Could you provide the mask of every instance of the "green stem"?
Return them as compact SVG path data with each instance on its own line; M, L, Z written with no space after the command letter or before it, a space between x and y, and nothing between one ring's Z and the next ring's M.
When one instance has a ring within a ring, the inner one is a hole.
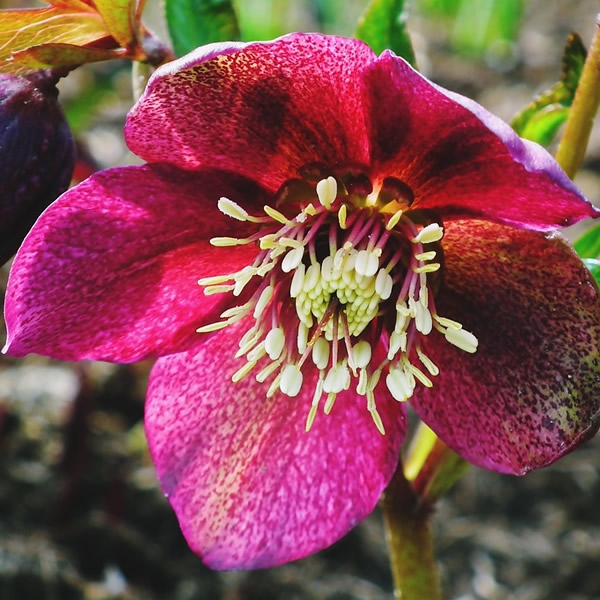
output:
M382 498L381 504L383 509L393 578L395 598L405 600L441 600L441 594L435 556L430 518L431 506L420 499L404 476L402 462L400 462L396 471Z
M449 491L454 485L469 469L470 464L445 445L441 440L436 439L431 450L418 474L412 482L412 487L422 500L432 505Z
M418 426L412 438L411 442L404 459L404 475L408 481L413 481L418 475L435 445L438 438L434 432L423 422L419 422Z
M556 160L572 180L583 162L594 120L600 104L600 24L597 19L596 26L596 32L585 62L581 76L569 114L563 135L556 154Z

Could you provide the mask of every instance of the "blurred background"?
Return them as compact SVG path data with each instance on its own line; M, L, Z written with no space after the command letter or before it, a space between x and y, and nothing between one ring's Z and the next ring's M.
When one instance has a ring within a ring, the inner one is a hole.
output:
M214 573L205 569L183 540L173 513L159 490L147 452L141 421L148 365L118 366L99 363L63 364L33 356L20 361L0 357L0 600L139 600L390 600L392 592L382 521L378 511L337 544L322 553L276 569L247 573ZM600 600L600 441L595 440L553 466L519 479L472 469L439 506L434 522L445 597L454 600ZM587 46L591 41L600 4L597 0L415 0L409 2L408 23L420 69L435 82L473 98L508 121L540 93L560 79L562 49L571 30L579 33ZM99 168L136 161L123 144L122 131L125 115L132 104L131 63L111 63L82 67L60 83L61 99L80 147L78 180ZM352 35L366 3L353 0L238 0L240 23L245 39L267 39L295 29ZM592 201L600 205L600 128L596 126L584 168L575 180ZM159 2L148 0L146 22L166 40ZM0 293L4 289L8 268L0 269ZM19 3L0 0L0 8L19 7ZM0 322L0 341L5 336Z

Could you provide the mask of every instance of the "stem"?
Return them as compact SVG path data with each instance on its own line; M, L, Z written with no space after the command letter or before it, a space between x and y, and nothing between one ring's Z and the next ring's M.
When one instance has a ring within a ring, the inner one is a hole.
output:
M438 438L434 432L426 425L420 421L405 456L404 463L404 474L407 480L412 482L417 476L423 467Z
M387 540L394 583L394 598L405 600L441 600L441 594L435 558L431 524L430 520L431 506L420 499L404 476L401 460L397 469L381 500L387 534Z
M445 445L441 440L436 439L431 450L418 474L412 482L413 488L422 500L432 505L450 490L454 485L466 472L469 468L470 464Z
M596 22L596 32L586 59L572 105L570 109L564 133L559 145L556 155L556 160L572 180L583 162L594 120L600 104L600 22L598 16Z

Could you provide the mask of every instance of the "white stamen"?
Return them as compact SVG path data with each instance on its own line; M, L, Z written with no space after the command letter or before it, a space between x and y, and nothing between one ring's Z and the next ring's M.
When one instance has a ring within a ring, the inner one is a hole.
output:
M232 277L228 275L223 275L221 276L217 276L202 278L197 281L198 285L203 286L210 286L222 284L232 280Z
M277 241L278 245L286 247L295 248L300 248L304 246L304 243L301 241L293 238L285 237L279 237Z
M243 245L249 243L248 239L244 239L222 236L224 237L215 237L210 239L209 242L212 245L216 247L226 247L239 245Z
M413 272L417 274L424 273L430 273L435 272L441 268L441 263L428 263L417 267L413 267Z
M387 300L391 295L393 287L393 278L389 275L385 269L380 269L377 275L375 282L375 291L379 296L383 300Z
M302 355L306 349L307 346L309 329L304 322L300 322L298 326L297 339L297 346L299 354Z
M324 406L324 414L329 415L333 407L337 394L332 392L328 393L327 399Z
M293 225L293 222L287 219L282 213L268 205L265 205L263 208L264 212L270 217L276 221L284 225Z
M204 288L204 295L207 296L233 291L235 289L235 285L211 285L213 286L208 286Z
M432 376L437 376L439 373L439 369L435 363L417 347L417 354L421 362Z
M289 397L293 397L297 396L302 386L303 380L303 376L298 366L293 364L288 364L281 370L281 378L279 384L280 390Z
M409 378L404 370L400 368L391 368L386 378L386 386L396 401L403 402L412 396L414 387L411 383Z
M277 234L266 234L260 237L259 246L262 250L266 250L276 248L278 244L279 239Z
M246 266L234 275L235 283L236 281L233 293L234 296L239 296L249 281L257 274L255 268L250 266Z
M373 251L363 250L358 252L356 258L355 269L358 274L369 277L375 275L379 267L379 260L377 256Z
M305 428L306 432L310 431L314 421L321 396L323 392L323 380L320 378L317 383L313 397Z
M419 254L415 254L415 259L419 261L423 261L425 262L433 260L437 254L436 251L427 251L429 252L424 252Z
M253 314L254 320L259 318L270 301L272 297L274 289L272 285L269 285L262 291L255 306Z
M304 282L305 275L306 269L304 264L300 263L294 273L290 287L290 298L296 298L302 289Z
M411 241L414 243L421 243L426 244L440 241L443 237L443 228L439 224L435 223L431 223L424 227Z
M343 203L338 211L338 222L340 226L341 229L343 230L347 229L347 224L346 220L347 214L347 206Z
M281 262L281 268L284 273L288 273L297 267L301 263L304 253L304 247L300 246L289 251L285 256Z
M320 265L317 263L315 263L310 265L305 275L303 285L303 291L307 292L313 289L316 285L319 280L320 276Z
M255 347L248 352L246 356L247 360L251 362L256 362L266 355L265 346L265 342L264 340Z
M270 363L258 373L256 375L256 382L262 383L267 380L269 376L279 368L281 364L281 361L276 361Z
M329 177L318 182L316 186L316 190L319 201L325 208L329 210L336 199L337 195L337 182L334 177L330 176Z
M386 225L386 229L389 231L391 230L397 225L401 218L403 213L403 210L397 210L392 216Z
M406 350L407 336L405 332L398 332L394 331L390 337L389 347L387 356L388 360L392 361L400 349L403 353Z
M424 335L428 335L431 332L433 324L432 316L428 308L419 301L414 301L411 297L409 300L409 305L414 312L415 326L417 330Z
M231 379L234 384L242 380L256 365L256 361L251 361L246 363L237 371L232 375Z
M366 369L360 369L359 374L359 378L356 390L359 395L366 395L368 390L368 380L369 382L368 374Z
M286 341L284 329L280 327L275 327L268 332L265 338L265 349L270 359L274 361L279 358L283 350Z
M249 306L249 302L245 304L240 306L241 305L234 306L227 309L220 314L220 318L227 319L231 317L246 316Z
M330 369L325 378L323 388L326 393L330 393L337 394L349 388L351 379L350 376L350 372L347 366L343 364L338 364L331 369Z
M312 359L317 369L321 370L325 369L327 365L329 360L330 350L330 345L328 341L323 337L319 337L315 342L312 349Z
M374 406L368 408L374 423L381 435L385 435L385 429L381 417Z
M478 346L478 340L476 336L469 332L461 328L461 329L448 328L444 333L446 340L462 350L469 353L475 353Z
M366 340L362 340L353 346L352 351L354 366L359 369L364 369L369 363L371 359L372 353L372 349L370 344Z
M233 201L225 197L221 197L217 204L219 210L225 215L240 221L246 221L249 215L243 208Z
M196 329L196 333L206 333L213 332L217 331L226 327L230 324L229 321L220 321L222 322L217 322L205 325Z
M433 383L419 368L409 363L408 367L409 371L413 374L415 378L419 380L425 387L429 388L433 387Z

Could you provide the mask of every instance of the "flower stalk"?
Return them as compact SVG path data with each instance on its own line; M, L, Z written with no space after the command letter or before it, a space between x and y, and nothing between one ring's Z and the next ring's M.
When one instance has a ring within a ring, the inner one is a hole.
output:
M556 154L556 160L572 180L580 168L584 159L594 120L600 105L600 14L596 21L596 32L586 59L566 125L565 130Z
M432 506L423 501L411 486L404 475L403 465L401 461L381 500L386 530L386 534L394 585L394 597L403 600L438 600L442 598L435 556L432 529L430 518Z

